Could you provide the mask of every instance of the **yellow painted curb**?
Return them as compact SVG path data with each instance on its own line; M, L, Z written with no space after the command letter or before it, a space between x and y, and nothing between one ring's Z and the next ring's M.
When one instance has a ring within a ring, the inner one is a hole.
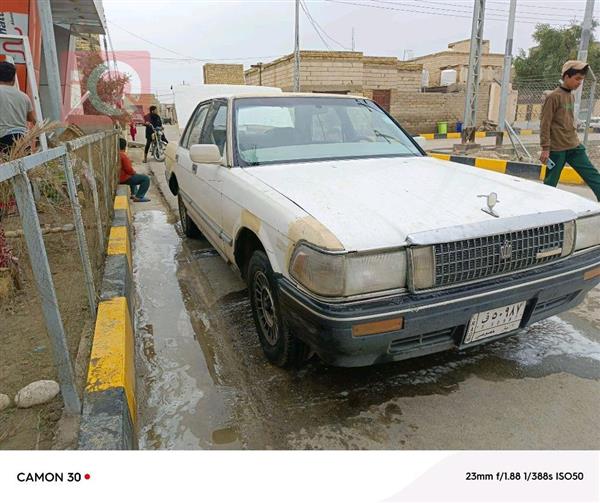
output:
M484 131L478 131L476 132L475 133L475 137L478 138L486 137L486 132Z
M434 139L435 137L433 133L428 133L424 134L418 135L426 139Z
M453 133L447 133L447 138L452 139L462 138L461 137L461 133L455 132L451 132Z
M124 388L132 420L136 422L135 376L133 331L126 297L117 297L99 303L92 348L86 388L86 392L95 392L118 388Z
M126 210L129 223L132 219L131 209L128 197L123 195L116 195L114 202L114 210Z
M531 129L522 129L521 131L520 129L519 135L533 135L534 133L535 132Z
M431 157L437 158L443 160L449 161L451 157L451 156L447 154L431 153L429 154L427 154Z
M559 183L580 185L586 184L581 177L573 168L569 166L565 166L560 176ZM546 165L542 165L540 176L540 180L544 181L546 174L547 169Z
M475 167L497 172L504 173L506 172L507 161L502 159L482 158L475 158Z
M132 271L132 260L131 245L129 239L128 227L125 226L111 227L109 237L107 251L107 255L115 255L126 254L130 268Z

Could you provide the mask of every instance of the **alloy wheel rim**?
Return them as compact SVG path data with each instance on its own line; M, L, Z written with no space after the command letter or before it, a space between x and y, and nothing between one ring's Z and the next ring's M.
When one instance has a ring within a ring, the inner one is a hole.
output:
M274 346L277 342L279 338L279 332L277 320L277 315L274 302L273 297L267 277L262 271L257 271L254 277L254 295L260 328L265 338L270 345Z

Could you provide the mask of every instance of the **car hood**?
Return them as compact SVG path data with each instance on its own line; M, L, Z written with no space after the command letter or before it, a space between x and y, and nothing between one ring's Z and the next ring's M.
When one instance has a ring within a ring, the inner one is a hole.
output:
M444 228L497 221L507 218L569 209L577 215L600 212L600 205L574 194L516 177L428 157L384 158L270 165L245 168L244 171L260 180L292 201L330 230L340 241L346 250L366 250L403 245L411 234ZM496 218L482 211L486 207L486 198L478 196L497 192L499 201L495 208L501 219Z

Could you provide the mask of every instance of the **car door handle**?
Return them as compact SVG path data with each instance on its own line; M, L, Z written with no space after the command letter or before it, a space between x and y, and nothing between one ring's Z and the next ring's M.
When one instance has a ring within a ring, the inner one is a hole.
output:
M197 172L197 168L198 168L197 164L192 164L192 171L195 175Z

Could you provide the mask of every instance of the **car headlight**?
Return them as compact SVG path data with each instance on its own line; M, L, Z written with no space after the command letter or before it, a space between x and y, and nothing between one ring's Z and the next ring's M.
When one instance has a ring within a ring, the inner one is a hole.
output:
M593 215L595 216L579 218L576 221L576 232L575 251L598 245L600 245L600 215Z
M406 287L406 254L405 250L361 254L357 253L329 253L301 243L296 249L290 261L290 273L293 278L309 290L319 295L330 297L344 297L354 295Z

